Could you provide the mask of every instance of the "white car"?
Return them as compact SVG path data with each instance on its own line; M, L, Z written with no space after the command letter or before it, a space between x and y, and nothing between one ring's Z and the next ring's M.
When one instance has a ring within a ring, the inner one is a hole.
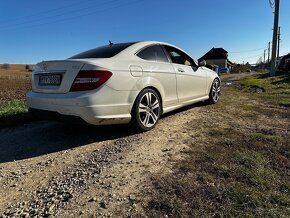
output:
M27 102L29 111L43 118L51 118L61 120L69 120L96 125L131 123L140 130L145 131L152 129L160 119L160 115L193 103L207 100L212 103L217 103L220 93L220 79L217 73L205 67L205 62L198 65L186 52L175 46L163 42L147 41L141 42L111 44L96 48L76 55L66 60L56 61L46 61L36 64L33 70L32 89L27 95Z

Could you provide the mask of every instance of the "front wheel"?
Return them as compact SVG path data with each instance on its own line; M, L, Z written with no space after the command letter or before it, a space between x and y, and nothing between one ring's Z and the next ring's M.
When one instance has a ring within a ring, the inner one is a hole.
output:
M141 91L141 92L138 96L133 107L132 114L132 123L137 130L146 131L151 130L156 125L160 118L161 112L161 102L159 97L157 93L152 89L145 89Z
M220 82L217 78L213 81L212 85L209 95L209 103L214 104L218 102L220 95L221 90L221 86Z

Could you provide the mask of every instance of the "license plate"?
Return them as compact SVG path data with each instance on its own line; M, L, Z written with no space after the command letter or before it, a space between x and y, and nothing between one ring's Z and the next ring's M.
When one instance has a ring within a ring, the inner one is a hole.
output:
M39 85L46 86L55 86L60 85L61 81L62 75L58 74L52 74L48 75L41 75L39 78Z

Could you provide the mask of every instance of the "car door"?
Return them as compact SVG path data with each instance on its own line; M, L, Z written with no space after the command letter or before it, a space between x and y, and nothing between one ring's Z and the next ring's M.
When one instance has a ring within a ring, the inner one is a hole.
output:
M161 84L161 87L163 90L164 97L163 102L163 106L166 107L177 103L178 101L176 85L176 74L174 69L171 64L162 47L158 44L154 44L141 49L136 55L140 58L145 60L139 63L143 70L143 79L150 81L153 83L155 82L151 80L154 80L159 84Z
M164 48L171 60L176 73L177 89L177 93L179 102L183 102L196 99L205 96L206 92L206 76L207 78L206 72L202 68L198 67L191 57L190 57L182 51L176 48L169 46L164 45Z

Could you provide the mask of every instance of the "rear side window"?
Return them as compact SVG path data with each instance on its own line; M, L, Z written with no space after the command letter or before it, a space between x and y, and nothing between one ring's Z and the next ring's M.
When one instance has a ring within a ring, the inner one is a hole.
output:
M125 49L134 44L135 43L118 43L120 44L115 44L103 46L93 49L89 50L79 54L73 56L68 59L78 59L97 58L108 58L112 57L116 55Z
M145 48L138 53L137 56L145 60L155 61L164 62L168 62L168 59L160 45L154 45Z

